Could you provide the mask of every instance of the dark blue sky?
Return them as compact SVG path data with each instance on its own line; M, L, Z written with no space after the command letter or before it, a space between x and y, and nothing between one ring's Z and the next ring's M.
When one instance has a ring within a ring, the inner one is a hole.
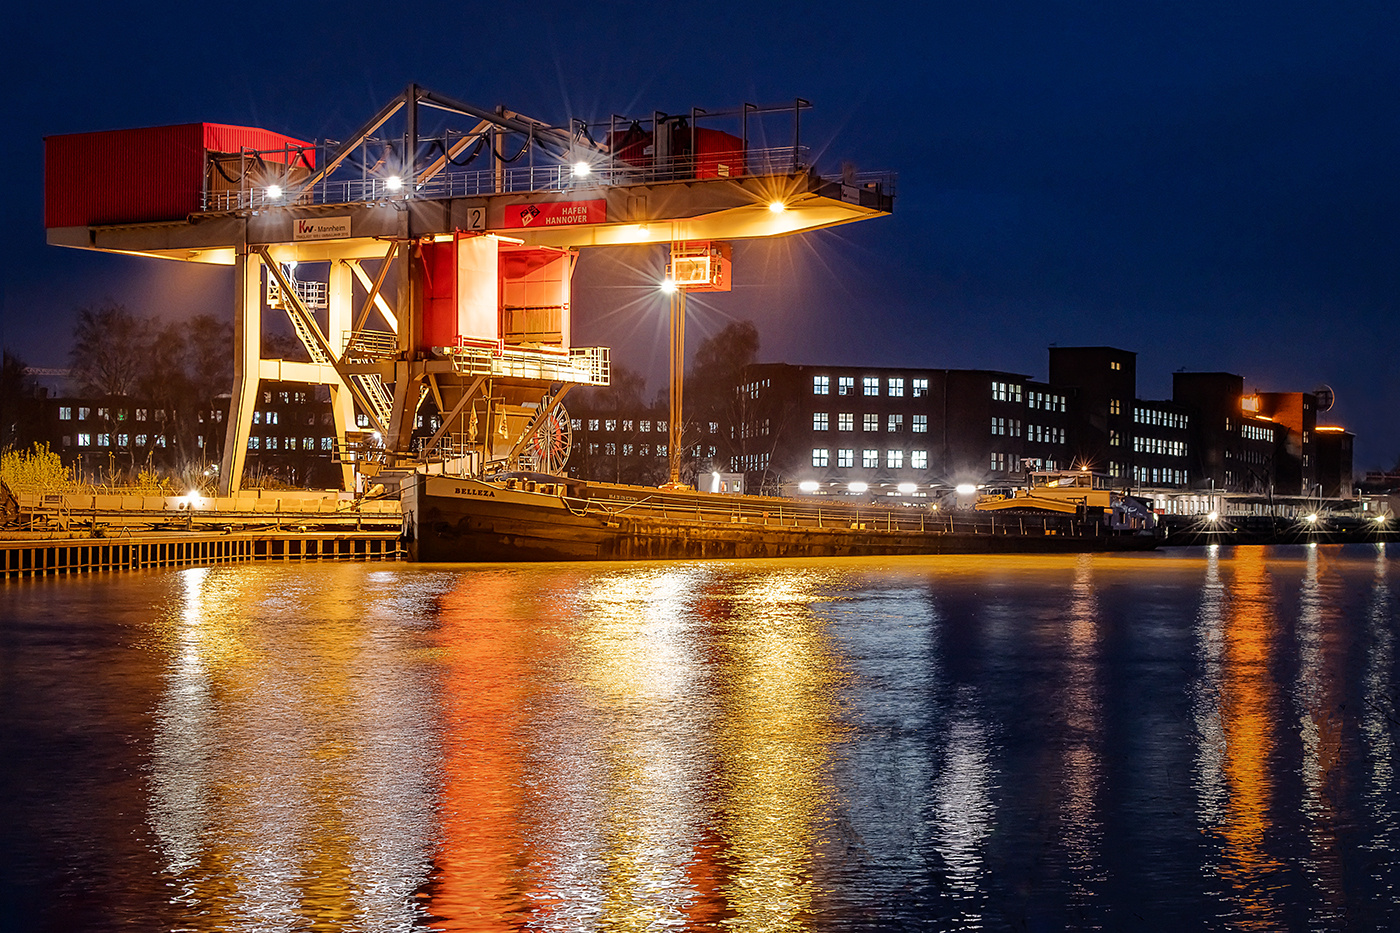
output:
M1394 321L1400 274L1400 53L1400 4L1234 3L927 3L910 12L891 5L792 3L681 5L648 3L183 5L29 5L5 42L12 187L4 212L4 340L33 365L64 365L74 309L108 297L166 316L231 306L227 272L45 247L42 226L42 136L47 134L199 121L255 125L305 138L345 136L410 81L483 106L502 104L551 122L807 98L813 102L802 132L830 167L843 160L900 173L894 217L736 250L735 291L692 301L691 347L732 317L757 322L766 360L1009 369L1045 378L1047 345L1110 344L1138 351L1140 395L1167 397L1173 369L1236 371L1261 390L1337 389L1333 419L1358 433L1357 467L1392 466L1400 457L1400 338ZM666 359L664 321L650 283L661 257L630 252L584 256L575 311L579 342L613 344L615 360L659 378Z

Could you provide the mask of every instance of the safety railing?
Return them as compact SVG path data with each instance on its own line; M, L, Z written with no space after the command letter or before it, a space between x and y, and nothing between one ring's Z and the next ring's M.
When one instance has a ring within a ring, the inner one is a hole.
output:
M464 346L445 348L456 372L465 375L487 375L539 380L558 381L599 386L610 384L610 349L603 347L579 348L569 349L568 354L513 350L494 347Z
M394 358L398 352L398 338L395 333L386 331L362 330L342 332L342 355L345 360L353 362L369 362Z
M756 176L793 175L811 170L807 146L704 153L681 157L640 159L636 162L595 154L572 164L555 162L470 171L447 168L428 177L422 171L413 179L390 174L381 168L373 173L346 167L300 192L292 180L247 173L236 188L210 190L204 193L204 210L210 212L308 205L393 201L409 197L448 198L507 193L591 191L596 188ZM895 176L891 173L854 173L834 174L831 179L853 188L875 188L885 195L894 195ZM256 163L264 167L284 164L284 149L245 153L251 163L262 155L274 158ZM322 164L330 151L319 146L312 164Z

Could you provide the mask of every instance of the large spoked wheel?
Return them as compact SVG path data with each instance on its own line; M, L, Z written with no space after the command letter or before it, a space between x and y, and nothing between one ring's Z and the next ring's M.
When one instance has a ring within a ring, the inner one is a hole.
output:
M557 405L550 414L539 422L526 446L526 452L533 461L533 467L535 471L553 474L561 474L571 454L572 434L568 413L562 405Z

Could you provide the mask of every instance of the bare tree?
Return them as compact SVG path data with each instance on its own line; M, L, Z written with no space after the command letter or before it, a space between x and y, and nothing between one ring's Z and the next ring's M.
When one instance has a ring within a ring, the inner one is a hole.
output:
M83 394L98 396L130 396L146 367L150 341L147 323L119 303L110 302L104 306L80 308L70 353L71 377Z

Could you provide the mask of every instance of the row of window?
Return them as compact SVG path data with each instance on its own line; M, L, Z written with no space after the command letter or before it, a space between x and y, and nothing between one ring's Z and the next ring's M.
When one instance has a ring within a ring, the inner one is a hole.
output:
M112 435L108 433L78 433L76 437L76 447L112 447ZM156 435L136 434L134 438L134 447L143 448L152 445L157 448L166 448L168 439L163 435ZM117 434L115 447L120 449L133 446L131 434ZM65 435L62 440L63 446L68 447L74 446L74 436ZM199 443L203 447L203 438L199 437Z
M589 455L619 456L619 450L621 456L668 457L668 444L638 444L625 443L620 445L614 442L607 443L588 443L587 448ZM706 456L714 457L718 450L713 446L696 445L693 449L688 449L689 453L698 458Z
M884 453L885 467L893 469L900 469L904 467L905 451L898 449L886 449ZM866 448L861 451L861 467L868 469L878 468L881 460L881 450L873 448ZM855 448L842 448L836 450L836 467L841 468L849 468L855 465ZM831 450L827 448L813 448L811 461L813 467L828 467L831 463ZM911 450L909 454L909 467L916 469L926 469L928 465L928 452L924 450Z
M755 471L767 469L769 461L769 453L742 455L733 458L733 466L740 471Z
M1019 403L1023 401L1023 388L1020 384L997 381L992 381L991 386L992 400Z
M1169 440L1148 437L1134 436L1134 448L1135 452L1173 456L1186 456L1186 443L1181 441Z
M1063 413L1067 411L1067 396L1032 390L1028 390L1026 394L1028 407L1032 409Z
M905 397L906 381L905 377L888 377L884 380L887 397ZM929 390L929 379L923 377L908 379L911 397L927 397ZM879 396L881 379L877 376L863 376L861 384L862 396ZM813 379L813 395L831 395L831 377L826 375L815 375ZM855 395L855 376L837 376L837 394L844 396Z
M1134 481L1141 484L1156 485L1181 485L1187 483L1187 475L1185 470L1172 468L1142 467L1133 467L1133 474Z
M248 439L248 450L293 450L314 451L318 449L318 438L309 436L301 438L299 446L297 437L280 438L273 436L261 437L253 436ZM319 451L334 451L335 437L320 437L319 442Z
M60 406L58 410L58 419L66 421L76 420L84 421L94 417L103 420L112 420L114 412L110 407L72 406ZM164 422L168 420L168 412L163 409L152 410L147 408L124 409L115 410L115 421L120 422L131 420L142 422L153 420L157 422ZM220 422L224 421L224 412L216 410L208 411L209 421ZM205 412L200 412L200 421L205 420Z
M1188 428L1188 417L1184 414L1140 407L1134 407L1134 421L1138 423L1180 429Z
M880 416L875 413L864 413L862 417L862 429L866 432L878 432L880 428ZM911 418L911 428L914 433L928 433L928 416L924 414L913 414ZM854 413L837 413L837 431L854 431ZM829 429L829 414L825 412L814 412L812 425L813 431L825 431ZM886 423L888 432L903 431L904 414L888 414Z
M589 432L604 431L608 432L639 433L668 433L668 420L601 419L586 419ZM708 422L708 430L709 434L718 434L721 426L716 422ZM572 419L572 426L576 431L582 428L583 419Z
M1254 440L1271 441L1273 438L1273 433L1271 429L1256 425L1248 424L1241 424L1241 436L1246 439Z

